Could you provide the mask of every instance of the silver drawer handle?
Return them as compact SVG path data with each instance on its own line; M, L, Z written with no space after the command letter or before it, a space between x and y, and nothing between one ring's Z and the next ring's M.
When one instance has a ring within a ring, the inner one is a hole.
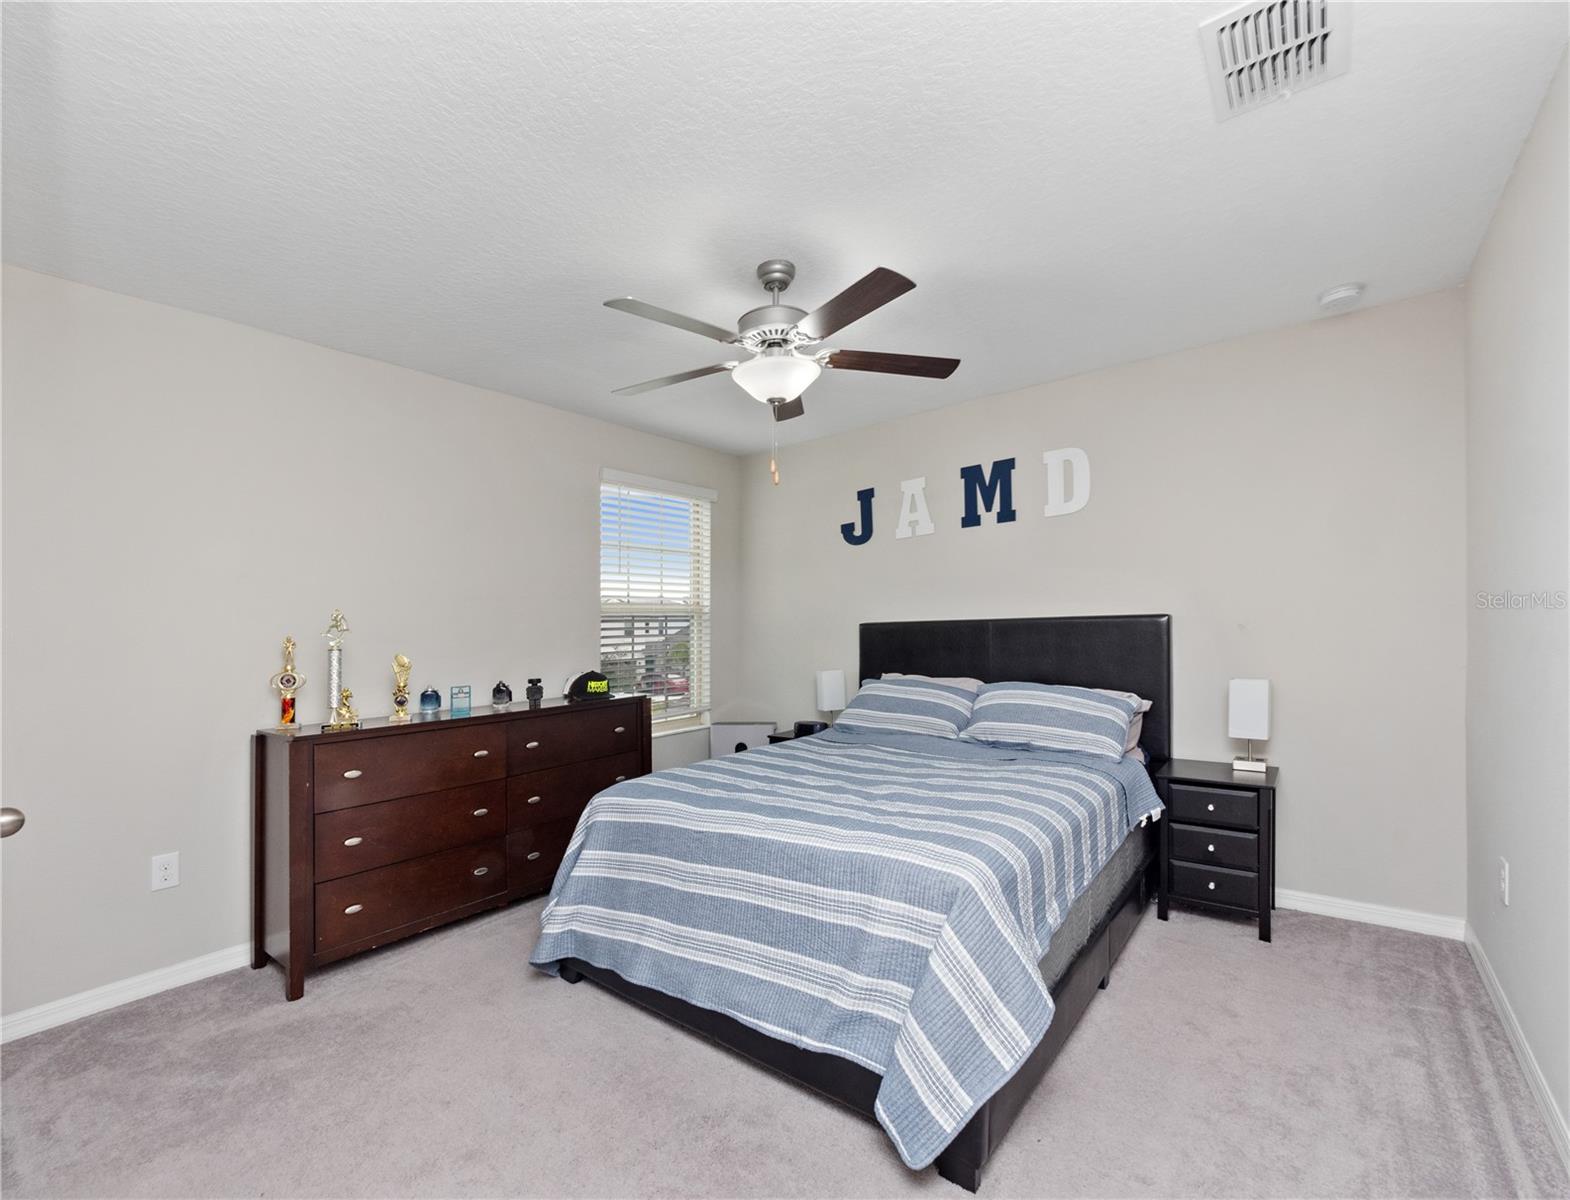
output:
M540 852L536 851L537 852L532 852L527 855L527 860L532 861L538 859L540 856Z
M539 747L540 743L537 741L531 741L527 743L525 748L531 750Z
M1207 851L1213 853L1215 852L1215 848L1214 844L1207 844Z
M362 911L364 905L358 904L353 904L344 909L344 915L353 915Z
M1206 884L1210 890L1214 890L1216 885L1213 881Z
M348 779L356 779L361 777L362 771L358 769L353 769L343 773L343 778Z
M527 798L526 803L531 805L539 803L542 798L540 795L535 795Z
M478 758L483 758L488 756L489 752L487 749L481 749L473 752L473 757Z
M627 777L626 775L619 775L615 777L615 782L625 781Z
M483 866L474 869L472 873L475 876L482 876L488 873L488 867Z
M1215 809L1215 804L1211 803L1207 805L1207 810L1213 812Z
M479 818L488 815L488 808L481 807L474 810L473 809L472 816Z
M344 840L343 845L347 847L353 847L361 844L364 839L360 836L354 836Z
M614 733L619 734L626 732L626 726L618 726L614 728Z

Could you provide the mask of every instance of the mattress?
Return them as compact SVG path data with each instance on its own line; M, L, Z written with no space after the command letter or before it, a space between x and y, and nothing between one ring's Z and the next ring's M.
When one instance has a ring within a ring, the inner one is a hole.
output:
M1076 957L1101 927L1118 902L1128 884L1153 860L1157 851L1158 823L1151 821L1132 831L1086 890L1070 906L1061 925L1053 935L1047 954L1041 961L1041 974L1050 989L1054 990Z

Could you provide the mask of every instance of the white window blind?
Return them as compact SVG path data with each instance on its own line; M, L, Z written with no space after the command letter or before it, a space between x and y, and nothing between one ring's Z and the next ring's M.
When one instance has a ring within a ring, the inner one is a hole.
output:
M606 471L603 475L600 495L601 667L614 691L650 695L654 721L696 717L710 709L710 555L713 491Z

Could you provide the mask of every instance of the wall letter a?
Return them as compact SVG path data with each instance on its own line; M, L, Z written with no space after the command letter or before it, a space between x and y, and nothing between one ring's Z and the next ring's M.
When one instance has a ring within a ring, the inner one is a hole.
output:
M926 477L901 481L902 498L901 509L895 528L895 539L904 539L913 536L924 536L933 533L935 528L925 498Z
M857 491L857 499L860 507L859 518L862 528L860 533L856 532L856 522L843 523L840 528L842 536L849 545L856 546L865 544L873 535L873 520L872 501L874 497L875 488L867 488Z

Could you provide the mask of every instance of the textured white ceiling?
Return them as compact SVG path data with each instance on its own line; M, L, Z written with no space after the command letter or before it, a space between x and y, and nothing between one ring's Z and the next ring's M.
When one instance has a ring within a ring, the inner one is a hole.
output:
M764 257L791 257L800 270L789 300L809 309L878 264L909 274L918 289L833 338L838 347L959 356L964 363L948 382L831 371L807 395L807 417L781 427L796 440L1314 316L1317 292L1344 279L1366 279L1374 303L1461 283L1567 38L1563 4L1359 4L1348 75L1285 103L1218 125L1203 76L1195 27L1226 4L888 5L644 5L4 5L4 259L20 265L737 452L767 445L767 414L723 375L628 399L608 394L617 386L726 359L724 346L600 307L626 293L724 326L763 299L752 270Z

